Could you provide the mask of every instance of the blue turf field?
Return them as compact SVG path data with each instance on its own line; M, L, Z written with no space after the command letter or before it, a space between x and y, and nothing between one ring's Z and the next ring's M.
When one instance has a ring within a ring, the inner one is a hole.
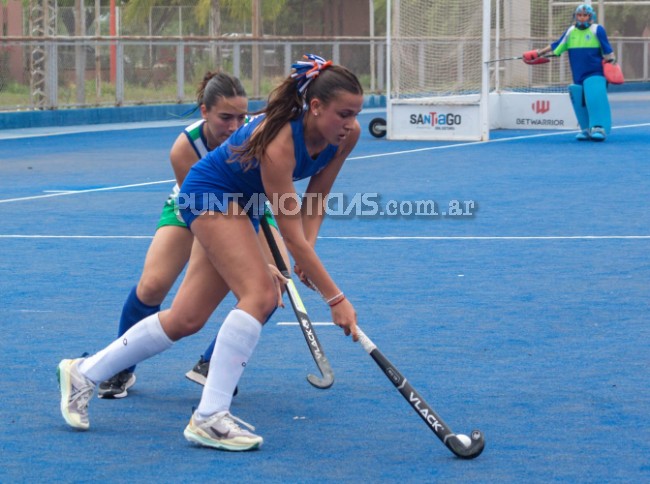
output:
M486 437L486 451L474 461L457 460L426 427L366 353L330 324L316 327L337 378L330 390L314 390L304 377L316 369L297 325L291 309L278 310L268 325L241 382L232 412L255 425L266 441L260 451L241 454L195 448L181 435L201 389L184 378L216 331L233 300L221 306L203 331L137 367L138 382L125 400L91 400L91 430L83 434L68 428L59 413L55 368L60 359L98 350L115 338L121 304L138 277L161 207L172 185L167 152L183 125L103 127L55 135L54 128L0 133L0 243L0 321L2 325L0 426L0 482L81 482L103 480L138 482L397 482L641 482L650 480L649 294L650 250L650 99L630 93L612 96L614 131L604 144L574 142L575 132L499 131L490 143L392 142L369 137L366 123L378 113L362 114L363 136L333 191L347 194L376 192L383 201L435 200L442 212L452 200L475 201L472 217L331 217L325 222L317 248L329 271L355 304L361 327L455 431L463 434L480 427ZM318 297L300 284L299 291L314 322L329 322L329 312Z

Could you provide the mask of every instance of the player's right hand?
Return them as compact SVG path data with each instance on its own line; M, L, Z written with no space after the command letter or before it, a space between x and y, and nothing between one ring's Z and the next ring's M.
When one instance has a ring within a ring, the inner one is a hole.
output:
M539 58L539 54L538 50L532 50L524 53L523 54L523 61L526 63L530 63L534 61Z
M335 324L343 329L345 335L348 336L352 335L353 341L358 341L357 320L357 316L353 306L347 298L331 307L332 319Z
M276 266L272 264L268 264L269 269L273 277L276 288L277 296L277 306L283 308L284 306L282 295L285 286L288 282L288 279L285 278Z

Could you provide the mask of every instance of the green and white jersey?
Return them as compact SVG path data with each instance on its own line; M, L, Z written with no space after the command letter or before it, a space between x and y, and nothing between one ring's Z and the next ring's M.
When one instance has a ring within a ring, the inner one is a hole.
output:
M160 218L157 227L170 226L169 225L186 227L178 210L177 203L178 196L180 192L179 184L175 184L171 193L168 197L166 201ZM199 159L203 158L209 151L206 138L203 132L204 119L201 119L188 126L183 131Z
M203 132L203 126L206 122L203 118L184 128L184 133L197 155L199 160L209 152L207 145L207 141ZM177 199L180 192L180 187L176 183L171 194L170 194L166 203L173 205Z

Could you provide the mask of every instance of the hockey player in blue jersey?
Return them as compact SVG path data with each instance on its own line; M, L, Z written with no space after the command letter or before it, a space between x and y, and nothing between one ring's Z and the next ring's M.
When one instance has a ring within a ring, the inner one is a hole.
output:
M580 4L573 15L574 22L558 40L543 48L523 53L524 62L531 63L548 53L558 56L568 51L573 80L568 89L581 131L575 138L580 141L604 141L611 129L611 115L607 92L607 82L604 75L603 62L615 62L615 57L604 27L596 23L596 13L590 4Z
M363 89L356 75L347 69L312 54L293 65L294 71L270 95L262 114L237 130L223 143L192 166L181 185L178 200L179 212L194 237L188 268L170 309L147 316L98 353L84 358L62 360L57 369L61 394L60 409L65 420L71 427L81 430L89 429L88 404L97 384L124 369L167 350L177 341L200 330L230 290L237 299L237 304L227 315L219 330L202 396L184 432L185 439L200 445L229 451L245 451L259 448L264 438L253 433L254 428L230 413L233 393L260 339L263 326L279 304L280 281L267 264L257 231L265 200L271 201L284 243L294 260L296 274L316 288L330 308L332 321L357 342L359 338L356 311L324 266L314 248L325 213L324 203L346 159L361 136L357 117L363 106ZM298 195L294 182L309 178L304 198ZM154 415L148 415L153 429L161 426Z
M197 109L201 114L201 119L186 127L174 142L170 152L170 160L178 183L165 203L155 234L147 253L142 273L136 286L132 288L123 306L118 329L118 337L124 335L131 327L144 318L160 311L162 303L188 262L192 248L194 237L180 216L177 201L179 186L185 178L192 165L223 142L245 122L248 109L248 101L245 90L239 79L224 72L207 72L197 90ZM113 399L127 397L129 388L136 382L134 365L115 374L99 384L98 393L99 398ZM205 382L215 341L213 339L201 358L191 371L186 374L189 379L200 384ZM286 261L288 256L272 215L264 213ZM260 232L260 244L267 253L267 260L271 262L272 258L262 232Z

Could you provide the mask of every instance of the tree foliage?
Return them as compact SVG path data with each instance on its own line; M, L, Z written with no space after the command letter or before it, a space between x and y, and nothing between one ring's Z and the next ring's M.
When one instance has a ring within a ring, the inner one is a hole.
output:
M252 14L252 0L198 0L194 9L194 14L196 21L199 26L204 26L207 24L212 8L220 8L223 13L227 13L233 20L244 22L250 21ZM155 6L162 7L169 7L188 6L187 0L129 0L125 2L124 17L125 22L132 23L140 23L147 20L151 8ZM274 21L282 11L285 5L287 0L264 0L260 2L262 8L261 15L263 20L268 21Z

